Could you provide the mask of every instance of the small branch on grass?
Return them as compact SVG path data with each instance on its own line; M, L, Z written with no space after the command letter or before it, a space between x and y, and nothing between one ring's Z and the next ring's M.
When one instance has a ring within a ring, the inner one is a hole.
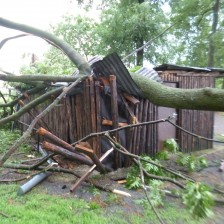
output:
M22 178L10 179L6 179L0 180L0 183L5 183L18 182L22 181L27 179L27 177L20 177Z
M139 157L137 162L140 170L140 174L141 178L142 186L143 189L148 202L149 202L150 206L152 207L153 211L157 217L161 224L165 224L163 220L161 218L156 209L152 203L148 195L147 189L145 184L144 177L143 168L141 162Z
M4 165L3 163L3 168L17 169L28 170L40 170L40 173L46 170L51 171L49 172L54 172L65 173L73 175L78 178L81 178L82 176L71 170L63 168L57 167L41 166L33 168L32 166L21 164L13 164L5 163ZM94 180L86 179L84 181L92 185L101 190L108 192L116 193L115 189L110 186L106 185L103 185L105 186L99 184L98 181Z
M37 122L42 118L58 104L61 100L67 93L70 90L83 80L86 77L80 77L73 83L69 86L68 87L64 87L62 93L56 98L52 104L51 104L36 117L31 123L29 127L23 134L21 138L15 142L13 146L4 154L0 161L0 166L2 166L5 162L16 150L19 146L30 138L32 131ZM62 87L61 86L59 89L56 90L60 91L62 90ZM26 107L25 105L24 108Z
M165 167L161 165L151 161L141 158L141 157L134 154L129 153L125 148L118 143L112 138L108 135L110 134L105 134L105 136L112 144L115 148L117 150L121 153L130 157L133 159L134 163L138 165L138 159L143 160L141 161L147 162L160 168L177 176L182 178L183 179L188 180L188 178L185 178L182 174L176 173L173 171L171 171ZM184 188L184 186L180 183L171 178L167 177L159 176L151 174L150 174L146 171L143 168L144 174L153 179L156 179L164 181L168 181L175 184L176 185L181 188ZM120 150L121 149L123 150Z
M0 215L6 218L10 218L10 216L5 213L0 211Z

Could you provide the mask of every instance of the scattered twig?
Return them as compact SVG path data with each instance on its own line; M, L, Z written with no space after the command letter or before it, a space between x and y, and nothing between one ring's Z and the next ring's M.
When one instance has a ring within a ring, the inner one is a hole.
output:
M168 117L168 118L156 120L155 121L141 122L143 123L132 124L125 126L120 127L115 129L105 131L94 133L92 133L73 143L70 145L74 145L73 146L79 143L80 142L86 141L88 139L92 137L98 136L102 136L106 134L107 133L111 134L112 133L120 131L126 129L133 128L141 126L149 125L150 124L154 124L158 123L165 122L168 120L173 119L173 117Z
M186 130L186 129L183 128L175 124L169 120L167 120L167 122L179 129L184 132L200 139L204 139L205 140L219 143L223 143L224 145L224 141L221 141L213 139L208 138L201 136L198 135Z
M20 177L22 178L10 179L6 179L0 180L0 183L4 183L17 182L22 181L28 178L26 177Z
M139 159L145 162L151 163L151 164L156 166L169 172L177 176L182 178L183 179L188 180L188 177L183 177L185 176L179 173L175 173L174 171L171 171L165 167L152 161L147 160L138 156L134 154L129 153L125 148L118 143L107 134L105 136L107 137L110 142L114 145L115 149L124 154L133 158L134 163L138 165L138 159ZM181 188L184 188L184 186L180 183L171 178L167 177L159 176L151 174L150 174L146 171L143 169L145 175L146 175L151 178L165 181L169 181L169 182L173 183ZM120 150L121 149L123 150Z
M0 211L0 215L6 218L10 218L10 216L6 214L5 213Z
M140 170L140 174L141 178L142 186L143 189L148 202L149 202L150 206L152 207L153 211L157 217L161 224L165 224L163 220L162 220L155 207L152 203L148 195L147 189L145 184L144 177L143 168L139 157L138 161L138 165Z
M147 42L142 46L139 48L135 50L123 58L122 59L123 61L127 60L127 58L131 56L135 53L143 49L149 45L155 40L159 37L163 35L165 33L175 25L175 23L171 25L162 32Z

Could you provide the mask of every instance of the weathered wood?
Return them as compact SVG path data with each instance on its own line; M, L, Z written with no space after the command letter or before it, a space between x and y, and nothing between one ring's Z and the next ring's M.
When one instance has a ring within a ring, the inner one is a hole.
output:
M140 101L136 98L135 97L130 95L126 93L122 93L122 94L126 100L127 100L133 104L135 105L140 103Z
M79 180L74 184L76 185L74 185L70 188L70 192L74 192L81 183L91 174L96 167L96 164L94 164ZM114 149L112 148L106 152L99 160L101 163Z
M74 147L61 139L56 136L45 129L41 127L41 128L38 129L37 132L39 135L46 137L49 141L50 140L54 143L62 147L67 149L68 150L72 152L76 152L75 151Z
M53 152L57 154L63 155L65 157L69 159L78 161L87 165L93 165L93 162L89 159L81 155L74 152L69 151L66 149L53 144L46 141L45 140L42 144L42 146L45 150Z
M90 91L89 89L90 97L90 110L91 114L90 112L91 122L91 133L95 133L97 129L96 126L97 119L96 116L96 110L95 93L95 87L93 77L89 77L89 81ZM97 140L94 136L92 139L92 146L94 150L97 148Z
M76 144L75 146L75 150L79 152L83 153L88 156L90 157L93 162L97 167L101 173L105 173L106 171L103 165L98 158L92 149L90 149L79 144Z
M91 123L91 116L90 101L90 92L89 79L86 79L85 82L85 95L86 97L84 107L85 112L86 116L85 115L86 129L86 133L87 135L91 133L91 128L92 130ZM92 143L92 141L89 142Z
M102 125L110 126L114 126L112 121L110 120L103 119L102 121ZM118 127L123 127L128 125L128 123L120 122L118 123Z
M97 132L101 132L102 128L101 130L101 110L100 112L101 104L100 87L100 83L101 82L97 81L95 83L95 94L96 110L96 130ZM97 139L97 145L95 149L94 149L97 156L100 157L101 155L101 137L99 136L95 138Z
M76 116L77 132L77 140L82 138L82 118L81 103L82 98L81 94L77 94L76 97L76 105L75 103Z
M116 76L114 75L110 75L109 78L111 94L111 113L112 117L113 129L118 128L118 122L119 124L118 117L118 110L117 97L117 93ZM117 168L121 167L121 160L120 155L119 153L115 151L114 155L115 161L115 167ZM115 133L114 136L117 140L119 143L119 133Z

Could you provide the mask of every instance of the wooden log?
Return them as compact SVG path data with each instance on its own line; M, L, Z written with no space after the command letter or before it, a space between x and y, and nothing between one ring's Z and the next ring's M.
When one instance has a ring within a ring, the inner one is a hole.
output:
M77 141L78 140L77 133L77 126L76 117L75 102L76 99L74 98L77 96L72 96L71 99L71 111L72 117L73 129L71 131L73 135L74 139L74 141Z
M45 150L53 152L57 154L63 155L65 157L69 159L78 161L87 165L93 165L93 162L89 159L81 155L74 152L71 152L66 149L53 144L46 141L45 140L42 144L42 146Z
M96 164L94 164L79 180L74 184L76 185L74 185L70 188L70 192L71 192L75 191L80 184L91 174L96 167ZM106 152L99 160L101 163L114 149L112 148Z
M141 154L145 154L146 142L147 127L145 126L143 126L141 130L141 134L140 138L141 146L139 149L139 153ZM147 120L148 105L149 103L147 99L144 100L143 109L142 122L146 122Z
M118 101L117 97L117 93L116 76L114 75L110 75L109 78L111 94L111 112L112 116L113 128L114 129L118 128L118 106L117 101ZM115 163L115 167L116 169L121 167L121 160L120 155L119 153L115 151L114 155ZM119 133L115 133L114 136L119 143Z
M38 129L37 132L40 136L44 136L45 137L49 140L50 140L54 143L62 147L67 149L68 150L72 152L76 152L75 151L74 147L61 139L56 136L45 129L41 127L41 128Z
M92 149L90 149L79 144L76 144L75 149L77 151L83 153L91 158L93 162L101 173L105 173L106 171L103 165L98 158Z
M66 104L66 108L68 115L68 130L69 142L74 142L75 140L73 133L74 128L73 123L74 125L72 118L73 117L72 110L72 101L71 97L67 97Z
M102 128L101 130L101 113L100 109L101 105L100 102L101 104L100 88L100 83L101 82L97 81L95 83L95 94L96 110L96 130L97 132L101 132ZM97 145L95 149L95 152L98 157L101 157L101 137L99 136L96 137L97 141Z

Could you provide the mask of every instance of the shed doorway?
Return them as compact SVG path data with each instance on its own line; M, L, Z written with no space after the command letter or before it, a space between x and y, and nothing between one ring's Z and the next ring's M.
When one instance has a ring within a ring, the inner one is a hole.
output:
M172 125L166 122L163 122L158 124L158 151L159 151L163 149L163 143L166 139L173 138L176 140L177 135L176 130L176 128ZM175 108L162 107L158 107L158 119L168 118L166 117L171 116L175 113L177 114L177 112ZM163 84L170 87L178 88L177 87L177 83L167 82ZM176 124L176 120L173 119L172 122Z

